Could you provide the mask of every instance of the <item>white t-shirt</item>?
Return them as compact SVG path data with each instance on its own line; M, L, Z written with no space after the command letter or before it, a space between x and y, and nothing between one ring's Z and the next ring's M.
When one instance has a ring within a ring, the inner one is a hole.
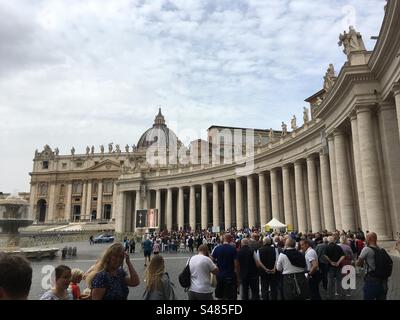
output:
M304 272L304 270L305 269L294 266L291 264L289 259L285 254L281 253L278 258L277 262L276 267L278 271L282 272L283 275L297 273Z
M305 255L306 263L306 267L307 271L310 271L311 269L311 262L315 260L318 264L318 256L315 250L310 247L309 247L306 252Z
M199 254L192 257L189 264L191 275L191 284L190 291L198 293L210 293L214 290L211 285L210 272L216 269L217 267L212 261L209 257Z

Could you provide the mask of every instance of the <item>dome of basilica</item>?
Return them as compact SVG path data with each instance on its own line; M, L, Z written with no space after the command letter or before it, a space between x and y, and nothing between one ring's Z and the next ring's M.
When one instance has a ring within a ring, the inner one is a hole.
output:
M159 112L154 121L153 127L147 130L140 138L136 147L140 150L144 150L152 146L161 149L165 148L167 150L178 150L182 143L173 131L169 129L165 123L165 119L161 112L161 108L160 107Z

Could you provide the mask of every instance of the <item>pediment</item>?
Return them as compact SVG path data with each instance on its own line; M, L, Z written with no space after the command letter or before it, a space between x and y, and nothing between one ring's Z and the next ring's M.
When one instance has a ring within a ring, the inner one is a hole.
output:
M120 164L110 160L105 160L89 168L90 171L111 171L120 170L121 168Z

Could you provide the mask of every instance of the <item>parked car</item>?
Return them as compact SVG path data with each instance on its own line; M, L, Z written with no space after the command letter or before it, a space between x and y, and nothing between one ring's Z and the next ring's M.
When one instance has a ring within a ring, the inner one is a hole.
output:
M94 238L94 243L110 243L114 241L114 236L112 235L106 234L102 234Z

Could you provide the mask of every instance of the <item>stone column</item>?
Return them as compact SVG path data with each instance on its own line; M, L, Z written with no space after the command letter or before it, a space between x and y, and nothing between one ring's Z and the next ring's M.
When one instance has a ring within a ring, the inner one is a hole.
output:
M97 204L97 211L96 209L97 215L96 219L102 219L102 205L103 185L101 179L98 183L98 187Z
M141 204L141 194L140 189L135 192L135 203L134 220L134 231L136 228L137 223L136 220L136 211L142 209Z
M400 142L399 137L396 133L398 132L398 126L396 114L396 109L394 103L387 103L385 104L381 103L378 115L380 124L380 133L382 144L383 155L385 166L386 187L388 194L390 213L392 233L395 236L397 232L400 232L400 172L399 168L400 162Z
M146 192L146 200L145 198L146 209L151 209L151 191L149 188Z
M160 227L161 221L161 191L162 190L158 189L156 191L156 208L158 213L157 218L156 225Z
M329 160L327 155L321 152L320 155L321 178L323 206L324 210L325 228L330 232L335 231L335 222L333 206L332 190L331 183L331 177L329 165Z
M117 185L115 180L113 183L113 197L112 206L111 215L111 219L115 219L116 214L118 211L119 210L118 205L117 197L118 193L118 190Z
M170 188L168 188L167 193L167 203L166 214L167 228L170 233L172 229L173 218L172 213L172 189Z
M383 200L383 195L381 185L379 170L379 165L372 122L372 109L368 106L358 108L357 113L357 123L359 136L361 167L365 196L366 206L368 225L374 229L378 236L378 239L385 240L389 240L390 238L387 231L386 224L385 210Z
M83 219L83 215L84 216L86 211L87 195L87 184L86 180L83 184L83 188L81 202L81 214L80 219Z
M92 181L88 181L87 199L86 205L86 209L85 218L86 220L90 220L91 213L92 195Z
M254 183L252 175L248 175L250 176L247 176L247 188L248 208L248 218L249 228L255 227L255 212L254 193Z
M277 175L277 169L272 169L271 172L271 192L272 210L272 214L273 218L280 219L279 204L278 186Z
M328 137L329 154L330 166L332 189L333 204L335 221L335 229L340 230L342 230L342 223L340 210L339 197L338 184L337 179L336 160L336 156L334 138L333 136Z
M71 221L72 213L71 214L72 204L72 182L68 182L67 185L66 204L64 214L64 219L70 221Z
M55 220L56 202L56 183L54 182L50 182L49 198L48 211L48 221L53 221Z
M312 232L318 232L322 231L321 217L319 211L319 199L316 167L314 155L307 158L307 172L308 176L309 196L310 208L311 220L311 224Z
M196 196L195 190L195 186L190 186L190 190L189 207L189 224L192 232L196 231L196 201L195 194Z
M295 170L295 181L296 197L296 201L298 221L298 226L299 232L306 232L307 230L306 208L305 201L303 177L303 164L300 162L295 162L294 166Z
M219 183L215 182L213 184L213 226L217 227L218 225L219 227L219 195L218 184Z
M225 226L225 230L231 228L232 226L232 218L231 201L230 184L229 180L228 180L224 182L224 216Z
M125 210L124 204L125 206L126 194L123 192L119 192L117 198L119 210L116 214L116 227L115 225L116 231L117 233L121 233L125 232L125 219L126 215Z
M35 203L36 201L37 185L36 183L31 183L30 196L29 216L29 219L36 220L34 209Z
M369 230L367 214L365 200L365 195L364 191L362 174L360 154L360 149L358 129L357 118L358 116L354 115L350 118L351 120L352 139L353 145L354 161L356 177L357 190L361 221L361 227L363 231Z
M184 192L183 187L180 187L178 193L178 229L184 229Z
M399 132L400 135L400 83L395 83L392 89L392 90L394 94L396 105L397 116L397 120Z
M237 225L237 229L240 230L244 228L244 220L243 203L243 199L242 184L240 176L238 179L237 177L235 181L236 197L236 215Z
M285 220L285 224L288 225L292 226L293 229L294 227L293 214L292 210L291 197L290 184L291 186L290 179L290 168L287 164L282 168L283 186L284 210Z
M336 162L337 178L339 199L341 216L342 225L342 229L346 231L350 230L354 232L356 228L355 223L355 213L353 201L353 196L351 183L350 176L350 170L348 160L347 138L345 133L341 131L337 131L334 133L334 137L336 156Z
M125 215L125 229L124 227L125 232L131 232L132 230L132 223L133 225L132 216L133 197L132 194L130 192L126 192L124 213Z
M266 190L266 186L265 173L259 173L259 199L260 205L259 203L260 209L260 218L261 230L265 226L268 221L267 212L267 201L266 199L267 195Z
M202 230L204 230L208 228L208 212L207 193L207 188L206 184L203 184L201 187L201 226Z

